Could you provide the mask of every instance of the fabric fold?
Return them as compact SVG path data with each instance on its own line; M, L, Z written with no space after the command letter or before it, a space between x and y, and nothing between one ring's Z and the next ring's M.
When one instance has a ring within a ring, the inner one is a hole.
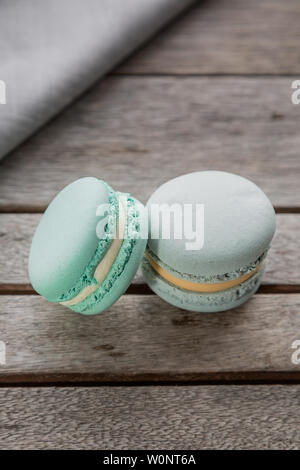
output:
M0 78L6 85L6 104L0 104L0 158L10 151L79 95L181 11L194 1L191 0L21 0L2 0L0 6Z

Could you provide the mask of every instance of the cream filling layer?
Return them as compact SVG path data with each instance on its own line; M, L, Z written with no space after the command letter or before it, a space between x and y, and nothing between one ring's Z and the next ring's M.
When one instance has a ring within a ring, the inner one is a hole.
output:
M114 238L108 250L105 255L101 260L95 270L94 274L97 284L93 284L85 287L73 298L69 300L61 302L59 303L65 306L73 306L81 302L98 289L108 274L117 256L123 242L124 237L125 233L126 223L126 212L123 206L127 203L121 195L119 198L119 216Z
M252 271L243 275L238 278L232 280L224 281L216 283L199 283L178 278L174 276L168 272L154 261L154 259L150 256L149 252L146 252L146 257L153 269L163 278L172 284L182 289L188 290L193 292L208 293L217 292L232 288L247 280L251 277L261 268L261 263Z

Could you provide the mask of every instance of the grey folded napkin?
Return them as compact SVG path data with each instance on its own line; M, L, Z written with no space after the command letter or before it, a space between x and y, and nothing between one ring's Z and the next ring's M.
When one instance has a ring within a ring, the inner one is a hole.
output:
M7 153L70 102L173 17L194 0L0 0L0 82L0 90L2 101L0 95L0 158ZM3 82L6 88L6 104L3 104Z

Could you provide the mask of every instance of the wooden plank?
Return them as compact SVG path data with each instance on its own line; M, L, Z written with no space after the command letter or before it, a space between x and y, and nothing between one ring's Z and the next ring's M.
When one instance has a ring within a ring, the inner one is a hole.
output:
M0 210L42 210L63 186L79 177L91 175L107 180L114 188L131 193L144 202L160 184L171 178L187 172L209 169L216 169L234 172L250 178L264 189L276 207L300 207L299 173L300 169L299 149L300 145L300 108L291 104L291 78L234 78L110 77L0 163Z
M100 449L104 450L169 449L300 449L300 427L299 408L300 386L230 386L139 387L45 388L0 388L0 440L2 449Z
M299 261L300 245L300 239L298 235L300 232L300 215L286 214L277 214L277 226L275 235L268 257L266 271L264 277L264 284L289 284L300 285L300 265Z
M299 24L300 8L298 0L252 0L248 2L241 0L204 0L166 30L121 67L117 72L135 74L140 73L213 74L300 74L300 53L299 49L300 33Z
M27 269L30 246L33 235L41 216L40 214L0 214L0 285L12 283L16 285L29 283L29 279Z
M27 269L28 258L31 240L35 229L40 219L41 214L0 214L0 266L3 267L0 271L0 292L6 291L17 292L34 292L30 287ZM263 283L269 285L296 286L300 286L300 265L299 261L300 245L300 240L298 235L300 232L300 214L277 214L277 231L268 258L267 268L264 277ZM134 279L134 284L142 284L143 280L140 271Z
M134 382L181 381L185 382L220 381L265 381L300 380L300 366L291 362L293 340L299 340L300 320L300 294L280 295L268 295L260 294L238 309L218 314L197 314L180 310L169 305L156 296L136 295L124 296L112 307L101 315L91 317L81 316L60 306L54 305L37 296L0 296L0 339L7 344L6 365L0 366L0 382L4 384L18 383L93 382Z

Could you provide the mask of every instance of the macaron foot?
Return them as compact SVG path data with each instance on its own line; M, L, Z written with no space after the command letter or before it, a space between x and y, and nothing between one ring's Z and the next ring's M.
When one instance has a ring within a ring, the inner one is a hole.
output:
M264 270L264 266L249 279L237 286L220 292L208 293L198 293L185 290L173 285L164 279L155 272L145 257L142 264L143 277L151 289L165 301L181 309L202 313L216 312L220 312L232 309L241 305L250 299L255 293L258 290Z

